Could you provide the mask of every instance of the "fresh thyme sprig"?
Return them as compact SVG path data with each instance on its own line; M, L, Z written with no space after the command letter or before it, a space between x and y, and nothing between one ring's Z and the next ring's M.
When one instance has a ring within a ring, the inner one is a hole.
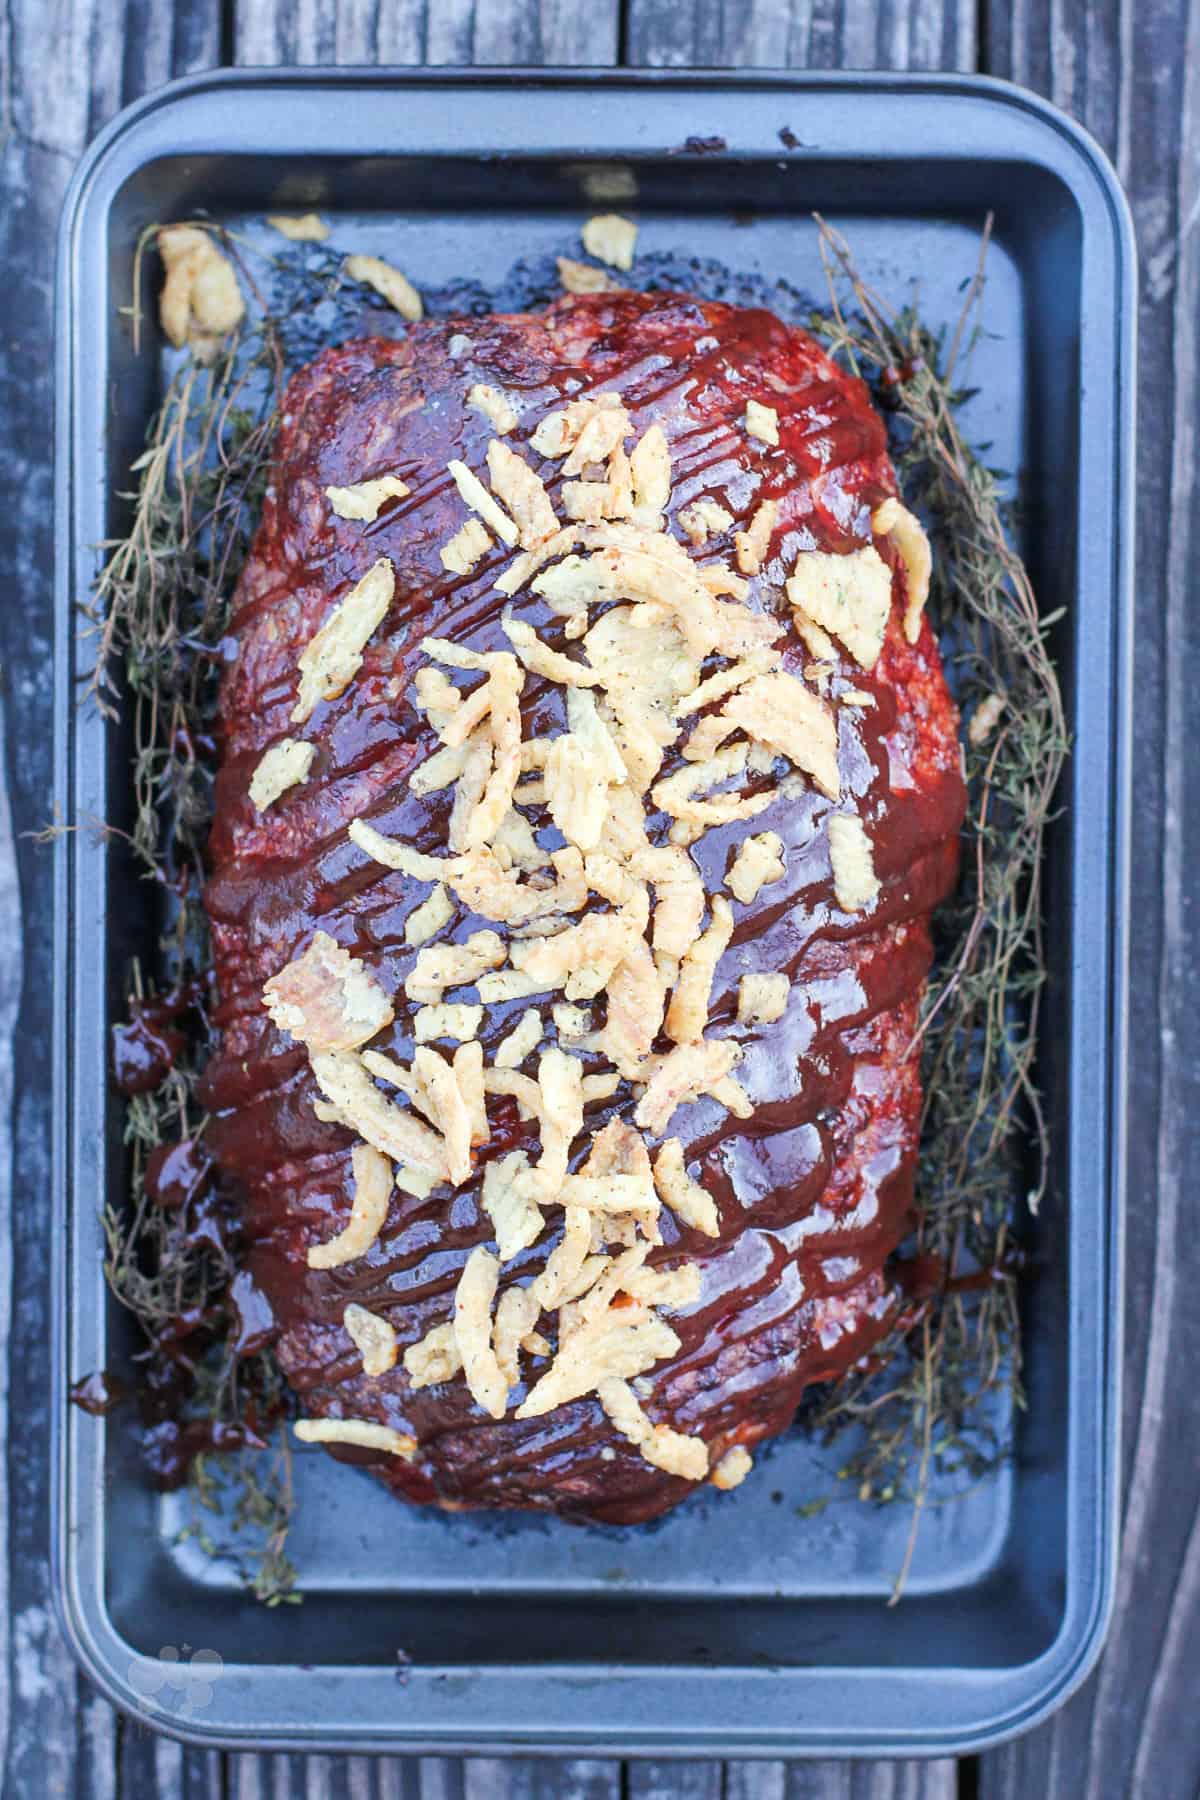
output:
M908 503L926 516L936 548L931 608L965 721L964 768L969 797L960 888L936 920L938 955L913 1053L921 1053L924 1095L914 1270L916 1297L884 1353L835 1388L818 1416L829 1436L856 1425L861 1440L842 1472L864 1499L910 1498L913 1523L892 1600L902 1592L935 1473L972 1483L1006 1451L1001 1397L1023 1405L1013 1217L1024 1144L1033 1143L1032 1171L1025 1184L1028 1207L1035 1212L1047 1182L1049 1142L1034 1071L1045 969L1041 897L1043 844L1069 742L1063 702L1046 638L1055 617L1040 614L1026 569L1008 535L998 478L966 444L959 422L961 362L977 331L991 221L985 227L976 270L948 347L909 310L896 312L861 279L844 238L818 217L831 309L811 323L833 353L873 384L894 423L895 461Z
M115 1297L137 1317L153 1355L170 1363L184 1416L217 1430L252 1423L253 1436L271 1429L282 1408L283 1379L269 1354L241 1364L232 1356L231 1254L212 1233L193 1231L187 1207L165 1208L147 1194L146 1167L155 1149L204 1134L204 1119L193 1090L209 1049L204 1004L210 961L207 921L202 904L203 856L212 810L213 759L205 743L215 712L221 640L227 628L231 598L259 514L285 367L273 319L240 256L239 271L260 302L255 317L208 367L188 357L172 376L134 471L129 530L109 546L90 613L98 641L89 695L108 718L127 708L132 725L132 824L122 836L143 873L159 887L162 954L158 973L177 991L194 990L189 1014L196 1023L184 1050L154 1089L127 1100L125 1134L131 1160L128 1206L105 1208L106 1275ZM295 1574L284 1549L292 1505L290 1451L285 1430L278 1429L274 1448L230 1457L196 1455L187 1469L195 1509L210 1506L218 1481L230 1475L241 1492L229 1524L246 1527L259 1546L248 1553L248 1586L268 1605L295 1598ZM129 978L133 1011L151 998L139 964ZM180 1321L197 1322L180 1344L173 1342ZM153 235L153 227L139 242L137 265Z

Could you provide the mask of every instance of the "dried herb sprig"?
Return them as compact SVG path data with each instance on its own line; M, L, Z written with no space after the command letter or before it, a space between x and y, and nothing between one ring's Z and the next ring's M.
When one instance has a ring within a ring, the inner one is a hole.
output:
M194 1540L209 1558L235 1562L248 1592L268 1608L302 1602L297 1587L297 1572L286 1551L294 1506L291 1450L286 1428L280 1427L261 1451L245 1446L235 1456L200 1452L190 1462L187 1481L192 1500L192 1518L179 1534L179 1542ZM281 1412L284 1400L283 1375L269 1350L255 1358L246 1385L270 1414ZM248 1552L239 1536L246 1531L251 1546Z
M861 279L842 235L818 218L832 312L812 321L830 349L874 385L891 417L897 468L907 499L928 521L935 547L935 582L930 604L966 724L963 756L969 798L961 886L937 921L938 957L913 1053L921 1053L925 1098L918 1189L919 1216L913 1268L918 1298L872 1367L854 1372L830 1394L818 1417L829 1436L857 1426L862 1440L841 1472L866 1500L911 1499L913 1523L892 1600L902 1592L935 1475L973 1482L1006 1451L1002 1397L1023 1404L1012 1219L1024 1145L1033 1145L1024 1186L1029 1207L1036 1211L1047 1181L1049 1143L1034 1074L1041 992L1046 978L1040 901L1043 845L1068 744L1065 712L1046 636L1055 618L1040 614L1026 569L1011 541L998 478L966 444L960 425L960 364L977 331L991 221L949 346L910 310L895 312Z
M137 492L123 496L133 507L126 536L109 545L92 612L99 633L91 690L103 713L115 718L118 670L132 702L134 745L132 846L148 871L174 885L189 867L196 874L211 812L211 768L198 751L197 739L212 714L217 675L216 653L228 619L229 602L261 500L283 374L282 358L271 319L266 313L208 367L188 358L175 373L132 472L139 476Z
M215 711L221 640L227 628L231 598L259 513L282 389L284 361L273 317L236 248L222 238L259 303L256 315L208 367L186 358L173 375L133 470L138 479L126 534L109 545L90 614L98 642L89 695L108 718L127 708L132 730L132 822L123 836L143 872L160 889L161 971L196 1026L156 1087L127 1100L125 1137L130 1151L130 1203L105 1210L106 1273L112 1293L138 1318L171 1407L219 1441L242 1434L252 1445L280 1414L283 1382L270 1354L240 1362L232 1353L234 1259L219 1233L195 1229L189 1208L158 1205L147 1191L147 1164L155 1150L203 1135L205 1121L194 1088L209 1049L205 1003L211 958L202 894L204 846L212 813L213 760L205 747ZM245 1527L257 1546L246 1554L248 1586L268 1605L295 1598L295 1574L284 1549L292 1505L290 1451L285 1430L277 1430L273 1447L232 1456L197 1455L189 1462L188 1479L197 1508L209 1507L218 1483L240 1490L228 1524ZM136 963L130 977L131 1013L154 1001ZM137 268L155 229L138 243Z

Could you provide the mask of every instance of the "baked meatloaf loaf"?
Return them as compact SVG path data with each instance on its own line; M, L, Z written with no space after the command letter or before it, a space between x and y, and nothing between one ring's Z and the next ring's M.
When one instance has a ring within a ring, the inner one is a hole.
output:
M964 800L954 710L923 609L930 559L919 524L898 502L883 429L864 387L772 314L668 294L567 297L541 314L434 322L327 351L290 382L260 530L236 595L220 707L221 750L209 891L222 1043L206 1074L212 1150L243 1200L251 1274L275 1313L278 1353L304 1414L294 1429L417 1503L551 1509L573 1518L629 1523L657 1516L703 1483L735 1487L757 1442L785 1430L806 1387L844 1372L885 1334L900 1305L887 1260L910 1226L921 1092L912 1039L930 958L929 915L953 881Z

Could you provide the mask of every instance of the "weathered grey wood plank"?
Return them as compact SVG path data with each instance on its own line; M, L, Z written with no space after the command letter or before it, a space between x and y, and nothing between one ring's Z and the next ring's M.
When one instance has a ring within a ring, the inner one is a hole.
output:
M357 1797L377 1792L378 1800L420 1800L422 1792L420 1765L414 1758L379 1758L371 1772L376 1784L375 1788L355 1786L352 1781L351 1792ZM362 1777L356 1769L354 1782ZM354 1759L360 1765L367 1759Z
M14 1094L13 1031L17 1021L23 970L17 857L7 779L0 793L0 1118L11 1143ZM0 1416L6 1416L9 1397L8 1357L12 1338L12 1251L8 1234L0 1231ZM6 1625L10 1616L10 1554L8 1472L6 1459L0 1459L0 1618ZM0 1677L0 1769L6 1765L13 1726L13 1682ZM0 1161L0 1219L10 1219L13 1211L13 1167L7 1154ZM6 772L10 766L5 711L0 697L0 747ZM0 481L5 472L0 462ZM4 368L0 362L0 383Z
M659 1762L638 1760L630 1763L627 1770L627 1787L630 1800L722 1800L722 1763L714 1760Z
M954 1760L922 1762L910 1761L878 1762L817 1761L787 1764L786 1800L953 1800L958 1792L958 1772Z
M418 1766L420 1800L462 1800L463 1788L463 1765L460 1759L427 1757L419 1759Z
M1100 1670L1056 1720L1026 1740L982 1760L983 1800L1068 1791L1079 1796L1193 1794L1200 1785L1200 1721L1193 1701L1200 1629L1200 1424L1185 1370L1196 1366L1200 1336L1194 1296L1200 1277L1200 1240L1190 1222L1191 1176L1200 1147L1194 1070L1200 1041L1194 999L1197 964L1193 924L1200 837L1200 811L1188 776L1200 715L1189 663L1199 644L1193 568L1200 537L1200 482L1196 468L1197 317L1200 312L1200 5L1179 0L1095 7L1028 0L987 8L989 67L1045 92L1090 127L1113 156L1133 203L1142 266L1135 759L1141 791L1163 796L1162 803L1135 808L1129 1159L1130 1193L1125 1421L1124 1543L1114 1625Z
M621 1793L621 1765L618 1761L468 1758L464 1760L310 1756L258 1756L246 1754L228 1758L228 1791L230 1800L617 1800ZM131 1786L127 1791L138 1799L153 1790L164 1797L176 1791L166 1785L154 1790Z
M117 1719L108 1706L97 1697L88 1702L89 1709L102 1710L117 1726L117 1752L114 1764L115 1779L111 1788L97 1790L121 1800L129 1796L170 1796L172 1800L223 1800L224 1759L219 1753L194 1751L151 1731L148 1727L127 1719ZM86 1780L79 1781L79 1793L91 1800L93 1789Z
M230 1800L419 1800L426 1800L417 1759L360 1756L233 1754L224 1760L224 1788L219 1791ZM177 1790L165 1784L152 1791L161 1800L173 1800ZM129 1788L130 1800L139 1800L151 1790ZM445 1800L455 1791L453 1785L444 1791Z
M237 0L235 11L235 60L242 64L526 64L603 65L617 59L619 0L599 0L589 5L576 0L392 0L385 6L369 0Z
M573 1760L468 1758L461 1764L462 1800L620 1800L622 1788L622 1766L617 1760Z
M5 673L5 809L0 838L0 1040L9 1045L13 1004L20 993L19 1057L0 1068L0 1116L4 1128L0 1202L0 1345L7 1418L20 1421L0 1470L0 1628L7 1651L0 1673L0 1791L14 1795L117 1793L122 1726L80 1678L55 1623L48 1584L49 1309L44 1198L48 1194L49 1035L51 854L22 836L46 824L50 809L52 474L52 301L54 245L59 208L74 162L96 130L124 101L179 72L215 61L219 34L218 0L195 0L178 7L149 0L73 0L48 12L33 0L11 0L0 39L7 130L0 154L0 252L12 272L0 356L0 542L9 576L9 602L0 612L0 653ZM21 914L38 927L27 931L23 963L17 931Z
M952 1758L929 1762L801 1761L793 1762L664 1762L633 1761L626 1766L625 1788L630 1800L954 1800L958 1792L958 1770Z
M738 1761L727 1763L725 1769L724 1800L785 1800L787 1785L787 1766L783 1761L753 1762Z
M747 0L742 4L724 4L712 0L629 0L627 14L628 61L637 64L665 67L744 67L958 69L976 67L976 9L971 0L884 0L878 4L852 0Z

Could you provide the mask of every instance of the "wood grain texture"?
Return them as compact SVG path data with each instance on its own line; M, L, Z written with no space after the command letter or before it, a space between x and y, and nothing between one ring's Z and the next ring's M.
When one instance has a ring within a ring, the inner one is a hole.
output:
M972 0L783 0L630 0L627 9L628 61L637 64L662 67L751 67L937 69L974 69L976 60L976 8Z
M813 1762L788 1764L785 1800L953 1800L959 1792L959 1772L954 1760L939 1759L935 1761L859 1762Z
M782 1761L732 1762L725 1765L724 1800L785 1800L787 1793L788 1765Z
M622 1764L615 1760L583 1759L569 1760L468 1758L461 1765L461 1800L622 1800Z
M723 1765L718 1761L707 1760L660 1762L639 1759L628 1766L627 1785L630 1800L721 1800L722 1791Z
M1200 1360L1200 1322L1194 1298L1200 1279L1200 1241L1195 1230L1192 1174L1200 1148L1195 1072L1200 1036L1195 1001L1198 964L1193 916L1200 855L1200 806L1190 774L1200 710L1189 662L1200 646L1194 566L1200 539L1200 486L1196 465L1197 329L1200 300L1200 6L1160 0L1096 8L1066 0L1026 0L1018 7L990 6L984 26L990 67L1046 94L1089 127L1112 156L1132 201L1141 261L1135 780L1162 802L1135 808L1131 1042L1127 1341L1124 1398L1125 1527L1115 1620L1100 1670L1048 1727L982 1761L982 1800L1020 1800L1031 1794L1186 1796L1200 1790L1200 1718L1194 1702L1200 1655L1200 1420L1187 1371Z
M356 63L360 64L603 65L617 60L619 23L619 0L443 0L250 0L236 0L234 37L235 61L250 65Z
M221 1800L462 1800L461 1763L434 1759L352 1756L342 1757L238 1754L215 1760L224 1763L224 1787L220 1790ZM164 1787L154 1790L154 1800L174 1800L175 1789Z
M12 812L6 785L0 796L0 1118L7 1123L13 1116L14 1086L14 1040L22 984L23 954L20 925L20 897ZM9 1394L9 1356L12 1340L12 1246L8 1235L0 1230L0 1418L8 1418ZM7 1461L0 1458L0 1620L7 1622L10 1615L10 1579L9 1489ZM5 1766L13 1729L13 1682L0 1676L0 1769ZM12 1162L6 1155L0 1163L0 1221L12 1217L14 1192ZM0 752L8 770L8 739L3 710L0 706Z

